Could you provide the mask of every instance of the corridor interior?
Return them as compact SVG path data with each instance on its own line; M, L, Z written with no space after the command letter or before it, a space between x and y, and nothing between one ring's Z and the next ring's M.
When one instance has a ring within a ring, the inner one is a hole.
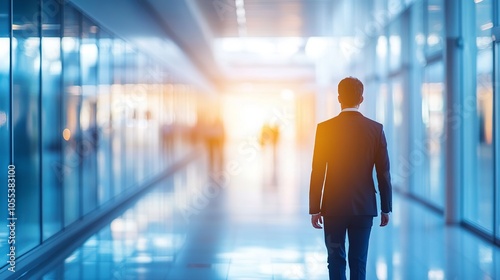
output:
M31 279L148 279L196 280L243 279L327 279L326 254L321 230L312 229L308 212L308 184L310 169L310 146L299 147L292 141L281 141L274 154L271 146L262 146L254 138L229 141L226 145L224 161L210 167L207 154L203 152L174 174L156 185L130 208L78 246L75 250L41 269L26 275ZM442 216L395 192L394 197L394 209L389 227L378 227L379 217L374 221L369 252L367 271L368 279L500 279L500 248L458 226L445 226Z

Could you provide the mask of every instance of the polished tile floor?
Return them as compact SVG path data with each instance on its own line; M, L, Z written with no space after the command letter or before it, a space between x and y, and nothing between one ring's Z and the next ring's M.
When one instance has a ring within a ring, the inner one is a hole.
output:
M171 178L165 180L130 209L94 235L61 262L52 266L49 272L44 272L43 279L170 279L174 280L251 279L327 279L326 256L321 230L311 228L307 208L310 155L291 145L280 145L275 158L269 147L262 148L253 142L240 142L228 147L225 160L210 168L205 157L201 156ZM459 227L445 227L442 217L414 202L394 194L394 210L389 227L380 228L376 219L372 232L367 271L369 279L500 279L500 249Z

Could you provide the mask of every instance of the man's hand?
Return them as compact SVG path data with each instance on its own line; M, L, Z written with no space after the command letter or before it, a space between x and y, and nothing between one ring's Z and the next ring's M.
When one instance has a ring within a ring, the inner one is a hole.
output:
M323 220L321 214L322 213L317 213L319 214L312 214L311 217L311 222L313 227L318 229L322 229Z
M390 218L389 219L389 214L387 213L381 213L381 221L380 226L382 227L386 226L389 222Z

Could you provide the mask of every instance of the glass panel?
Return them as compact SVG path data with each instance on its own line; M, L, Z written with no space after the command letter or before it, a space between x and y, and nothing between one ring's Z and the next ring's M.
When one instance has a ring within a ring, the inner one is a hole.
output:
M40 30L39 14L40 2L36 0L26 0L24 1L13 1L13 67L12 71L13 79L12 92L13 104L12 115L14 139L14 161L16 168L16 197L23 197L16 200L16 216L23 217L16 222L16 254L19 256L40 243L41 222L39 213L32 210L41 209L40 200L40 102Z
M124 98L124 87L125 79L124 50L124 42L120 39L115 39L113 43L113 49L112 53L113 57L113 84L111 90L111 109L112 129L111 133L112 157L114 195L119 195L123 190L123 183L124 181L121 175L124 168L123 161L125 153L124 137L125 117L128 112L127 104Z
M390 70L393 71L398 70L401 66L401 54L402 40L401 33L402 21L400 16L398 20L394 21L389 27L389 41L390 55L389 53Z
M407 169L409 168L408 160L404 158L407 153L408 131L407 126L408 120L404 115L404 105L405 99L403 80L403 75L398 75L391 80L392 103L393 107L392 112L393 138L392 145L389 150L392 157L392 180L394 185L401 188L406 186L409 174Z
M80 29L80 15L75 9L68 5L65 5L64 16L64 28L62 42L63 64L63 80L64 92L62 100L62 137L64 138L62 147L63 155L63 164L61 168L63 174L64 214L64 221L65 227L76 220L81 216L80 201L80 189L81 151L82 151L79 121L81 102L80 72L79 65L80 61L79 50L80 41L79 37Z
M423 184L420 189L416 188L416 193L424 199L439 208L444 209L444 160L445 152L444 139L445 127L444 125L446 109L444 87L444 65L441 60L426 67L424 73L424 80L422 86L422 119L424 130L422 145L419 149L424 153L422 181Z
M126 152L123 158L124 162L123 163L125 167L123 176L126 182L125 187L128 188L137 184L136 175L137 171L136 166L138 162L137 136L138 132L138 124L141 120L139 104L142 98L144 89L138 82L137 75L138 71L137 66L137 53L133 50L129 44L126 44L125 49L126 53L125 57L126 87L125 97L127 101L127 109L130 114L127 115L125 128L125 140Z
M426 44L424 28L425 24L424 19L424 10L425 4L421 1L416 1L411 8L410 13L410 32L409 36L411 39L408 44L410 55L409 59L410 63L409 69L414 69L409 72L409 77L408 81L409 89L405 96L408 100L408 104L410 104L410 108L409 112L405 112L408 118L408 123L404 123L409 127L409 143L408 153L400 166L395 167L398 173L405 177L408 176L410 181L410 193L417 195L421 192L421 189L424 184L423 179L423 161L426 150L422 144L422 139L424 139L424 125L422 121L422 106L418 106L422 103L421 87L423 78L423 68L426 62L425 55L425 46Z
M444 45L444 4L443 0L427 0L427 54L433 54L442 50Z
M151 111L148 107L148 99L151 87L150 84L151 80L149 74L152 69L148 68L148 61L146 56L140 53L137 53L136 60L136 73L137 79L134 83L133 98L137 114L135 145L135 163L134 170L136 182L140 184L145 178L145 174L148 170L152 171L155 157L151 158L149 156L149 152L153 145L152 139L155 139L155 135L156 131L151 127L150 128Z
M112 120L111 119L111 95L112 73L112 48L113 40L107 32L100 30L99 37L98 86L97 107L97 111L98 139L97 151L98 173L98 196L100 205L110 200L114 195L112 183L112 164L111 141Z
M82 194L82 200L83 216L97 207L97 156L96 152L98 144L98 129L96 121L97 105L96 93L97 79L97 70L98 50L96 36L98 29L96 25L85 18L82 18L82 27L80 53L80 65L82 89L82 100L79 117L79 122L81 134L82 147L80 155L82 168L81 185L83 189Z
M493 232L493 190L494 186L493 141L493 86L492 82L493 72L493 52L491 36L492 18L492 0L485 0L483 1L476 1L476 32L477 52L476 77L477 81L476 90L476 102L477 118L469 118L473 123L469 127L469 131L465 131L466 135L474 135L466 148L465 175L466 181L464 185L464 195L465 199L464 208L464 218L468 221L480 226L488 232ZM470 106L465 105L465 111Z
M0 171L0 182L8 182L8 170L7 168L10 163L10 153L11 147L9 123L10 113L10 1L0 1ZM8 190L2 190L0 193L0 209L4 209L0 213L0 227L7 230L8 206L8 199L14 199L10 202L15 202L15 193L8 198ZM7 250L9 231L3 229L0 233L0 250L5 253L0 255L0 262L6 265L8 257L7 254L9 250ZM15 180L11 186L15 192ZM3 186L8 187L8 185Z
M62 165L62 156L61 149L62 145L61 108L61 99L62 95L61 82L62 69L61 54L61 6L54 8L53 3L44 2L43 9L52 11L49 13L44 13L42 35L42 132L42 175L42 184L43 194L42 198L43 238L45 239L51 236L61 229L63 225L62 192L62 183L63 175L58 167Z
M376 48L376 74L377 72L379 76L385 76L387 72L388 66L387 67L388 49L388 41L386 36L379 36L377 41Z

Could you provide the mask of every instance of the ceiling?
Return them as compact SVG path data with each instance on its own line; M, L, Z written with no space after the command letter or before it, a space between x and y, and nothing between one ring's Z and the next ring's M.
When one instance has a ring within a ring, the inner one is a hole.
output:
M192 68L196 70L205 80L216 88L229 82L264 81L277 81L282 82L293 81L316 82L317 58L310 58L306 52L309 37L336 38L344 36L358 36L380 5L387 5L381 0L147 0L70 0L96 20L120 36L131 39L135 43L169 62L173 68L191 75ZM181 63L179 51L183 53L191 63ZM178 49L175 53L171 43L174 42ZM165 50L170 50L170 56L164 56ZM232 51L227 51L228 43L231 43ZM191 64L192 67L179 67L183 64ZM234 50L235 42L240 49ZM339 52L330 48L328 52Z
M251 37L300 37L327 36L331 35L332 18L333 4L340 1L326 0L247 0L243 1L233 0L194 0L202 12L204 17L213 33L214 37L237 37L241 35L245 35ZM242 7L245 12L244 14L245 22L238 22L238 7ZM246 29L246 34L240 34L239 29L240 25L244 25Z
M304 52L306 40L299 47L294 58L287 60L280 58L280 49L263 57L251 52L259 49L247 50L226 55L217 42L224 38L241 38L244 45L246 38L290 38L328 37L333 35L333 27L332 16L334 9L342 1L326 0L191 0L175 1L153 0L142 0L149 10L163 25L170 35L193 60L199 69L216 84L220 85L228 82L251 81L275 81L300 80L309 81L314 80L314 61L306 59ZM274 42L279 45L283 42Z

